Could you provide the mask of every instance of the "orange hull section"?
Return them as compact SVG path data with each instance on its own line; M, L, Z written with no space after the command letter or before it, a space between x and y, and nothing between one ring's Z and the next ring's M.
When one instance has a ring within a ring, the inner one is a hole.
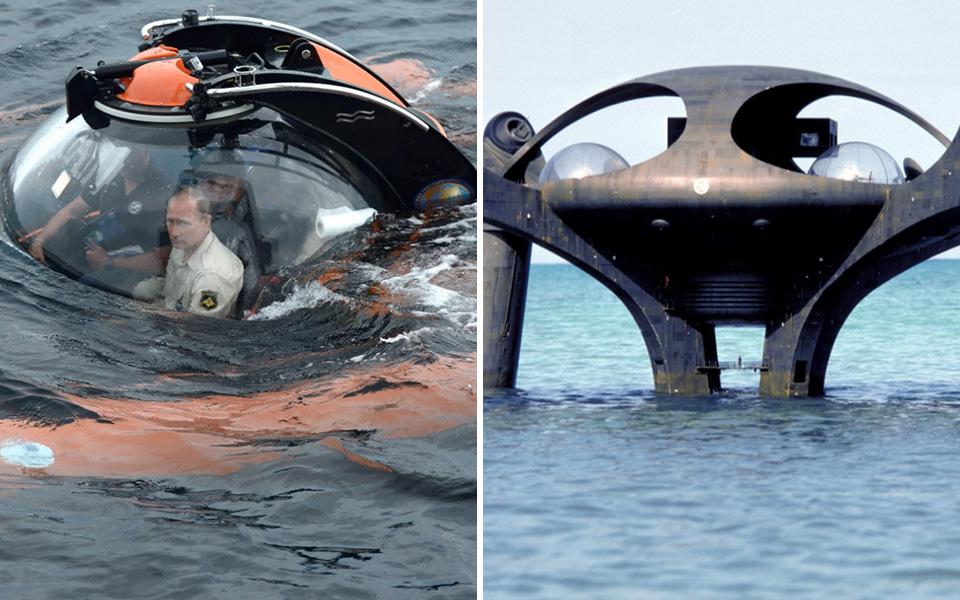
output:
M394 93L376 77L346 58L327 48L311 42L324 66L333 78L365 89L383 97L401 106L406 106L405 101Z
M126 90L116 96L122 100L136 104L147 106L179 107L184 105L193 93L186 88L186 84L193 84L198 82L184 65L182 59L161 60L143 65L135 69L133 77L120 79ZM167 46L159 46L139 53L128 60L132 61L176 57L178 49Z
M351 452L335 437L337 432L353 430L376 430L382 438L414 437L431 434L476 421L475 360L471 359L442 359L431 365L400 364L376 369L365 368L327 380L304 382L293 388L244 397L216 396L172 402L84 398L66 395L69 401L94 411L112 423L82 420L59 427L42 427L11 420L0 421L0 440L15 439L41 443L53 450L54 463L43 469L26 469L0 461L0 476L14 474L107 477L114 476L230 473L248 465L279 459L283 455L272 448L246 445L257 440L327 436L319 442L344 454L349 460L374 469L389 471L390 467ZM382 379L395 386L344 397Z

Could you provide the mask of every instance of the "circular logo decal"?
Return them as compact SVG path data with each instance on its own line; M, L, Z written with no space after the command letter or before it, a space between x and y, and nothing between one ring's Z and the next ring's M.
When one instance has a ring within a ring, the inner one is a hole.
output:
M135 200L128 203L128 212L133 215L136 215L140 213L143 207L142 202Z
M424 210L446 204L458 205L467 203L473 200L473 191L465 182L458 180L441 180L428 185L419 192L415 200L415 207L419 210Z
M694 180L693 187L694 191L699 195L704 195L709 191L710 185L709 179L705 178L698 178Z

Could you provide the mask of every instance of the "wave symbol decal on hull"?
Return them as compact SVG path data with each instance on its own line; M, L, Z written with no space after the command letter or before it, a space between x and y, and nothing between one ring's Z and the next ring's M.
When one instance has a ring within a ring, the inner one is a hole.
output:
M365 120L372 121L375 117L375 112L372 110L359 110L352 113L337 113L336 117L336 121L342 123L354 123L359 120Z

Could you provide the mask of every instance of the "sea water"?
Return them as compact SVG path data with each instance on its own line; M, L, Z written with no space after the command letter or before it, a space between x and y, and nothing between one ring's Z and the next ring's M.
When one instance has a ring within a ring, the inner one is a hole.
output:
M476 363L476 205L429 220L386 218L379 234L358 241L358 259L319 267L334 277L300 281L279 292L257 321L215 321L175 315L90 288L41 266L8 241L0 240L0 583L0 599L58 598L471 598L476 596L476 405L471 392ZM366 3L237 0L217 3L216 13L268 18L306 29L371 62L423 66L418 79L406 80L406 94L443 123L452 140L473 161L476 157L476 3L472 0L388 0ZM64 101L64 79L72 66L124 60L136 53L141 25L192 8L206 14L207 3L118 2L114 0L11 0L0 5L0 153L8 152ZM330 420L315 428L292 413L330 406ZM357 427L355 407L373 397L386 398ZM418 402L435 409L382 419ZM191 439L202 452L177 454L175 446ZM469 383L443 394L451 374ZM440 380L419 375L440 371Z
M876 290L857 307L839 334L826 375L826 397L811 399L768 399L757 396L758 374L748 370L723 372L724 393L692 398L655 396L647 351L632 318L613 294L571 265L533 265L516 392L488 394L484 404L484 579L486 598L698 598L739 600L753 598L952 598L960 587L960 261L932 260L913 268ZM720 361L761 360L762 328L720 328L717 334Z

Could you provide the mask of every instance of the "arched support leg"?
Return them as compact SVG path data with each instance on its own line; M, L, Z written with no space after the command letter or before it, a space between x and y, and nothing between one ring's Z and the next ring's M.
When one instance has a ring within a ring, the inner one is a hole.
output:
M760 378L759 391L761 396L781 397L817 395L817 390L811 389L812 377L810 371L810 365L812 361L812 344L801 344L799 340L801 327L795 323L796 318L781 324L768 324L766 328L763 356L763 368ZM822 388L818 391L822 395Z
M571 262L604 284L624 302L642 332L652 364L656 391L661 393L683 395L705 395L720 389L720 374L716 368L717 353L714 326L690 322L666 312L662 304L603 254L565 225L541 198L539 190L508 181L484 170L484 218L486 222L484 234L484 387L511 387L515 384L529 263L530 239Z
M483 381L484 388L510 388L515 387L520 348L531 255L531 242L485 224L483 234L484 238L483 291L484 296Z
M798 315L781 324L767 324L763 356L765 370L761 372L759 392L762 396L781 397L811 397L823 395L826 369L833 346L842 325L849 313L848 307L837 306L834 311L818 311L823 316L813 317Z
M649 333L643 329L652 365L656 392L665 394L695 396L721 391L720 373L717 367L717 349L714 325L692 323L666 314L661 309L655 318L649 309L646 313L655 339L648 339Z

